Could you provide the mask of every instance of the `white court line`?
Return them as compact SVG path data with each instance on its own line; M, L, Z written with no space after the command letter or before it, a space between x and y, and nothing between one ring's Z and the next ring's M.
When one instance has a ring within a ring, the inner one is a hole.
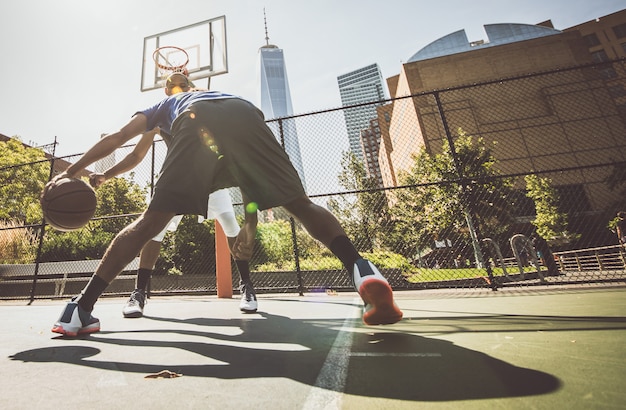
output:
M424 353L420 352L412 353L388 353L366 352L353 352L348 354L353 357L442 357L442 353L428 353L424 352Z
M352 344L352 332L349 328L351 323L361 315L362 308L354 309L355 314L354 317L347 317L344 321L322 367L314 385L311 389L307 397L303 406L303 410L314 410L321 409L328 410L341 408L341 400L346 381L350 355ZM361 302L360 298L355 298L352 303L358 306Z

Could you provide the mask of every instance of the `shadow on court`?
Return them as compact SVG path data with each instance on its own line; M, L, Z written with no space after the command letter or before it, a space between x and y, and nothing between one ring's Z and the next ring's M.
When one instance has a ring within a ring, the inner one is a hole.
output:
M117 403L131 399L139 392L150 395L151 405L184 403L177 394L182 389L211 392L211 408L247 407L238 392L245 388L257 407L281 403L277 408L302 408L306 403L329 408L410 407L420 403L454 402L475 408L497 403L513 408L523 402L522 407L548 407L560 403L571 409L579 404L618 403L624 394L617 381L625 375L620 364L626 327L626 317L621 314L625 291L579 295L546 295L542 297L493 297L481 299L421 300L418 293L400 293L399 302L406 318L394 326L366 327L360 321L359 308L352 297L262 299L263 312L247 315L236 312L237 300L204 300L151 302L144 319L122 320L117 303L98 306L104 330L87 337L69 338L44 333L18 348L25 335L13 335L10 354L5 355L3 367L18 375L5 383L10 401L12 387L53 396L68 382L102 399L109 383L114 384ZM144 377L167 369L185 376L171 381L161 381L157 390ZM45 373L49 391L35 390ZM329 394L340 397L341 407L332 407L335 399L322 397ZM57 372L67 379L50 380L47 375ZM57 313L61 305L39 308ZM30 308L21 307L19 314L24 317ZM196 317L200 310L210 317ZM187 407L202 407L197 401ZM323 396L310 393L321 390ZM100 390L93 387L97 380Z
M439 401L513 397L544 394L559 388L560 382L556 377L539 371L518 367L481 353L457 346L450 342L411 334L384 332L380 333L357 333L352 336L352 346L360 351L350 353L350 369L343 393L404 400ZM337 321L318 321L314 323L263 313L264 320L225 321L202 318L180 320L161 317L147 317L151 321L171 322L176 325L193 325L194 330L169 329L133 331L151 336L138 341L115 337L115 332L102 332L85 337L96 344L134 347L173 348L204 356L228 365L185 365L169 369L187 376L233 379L258 378L288 378L303 383L313 385L324 361L338 333L332 329L342 325ZM108 370L114 368L120 371L147 374L157 373L165 368L163 364L135 362L110 362L90 359L100 353L102 348L73 345L75 340L58 336L58 346L18 352L10 359L26 362L57 362ZM185 337L205 337L208 342L164 342L159 340L172 333ZM277 346L303 346L307 348L296 351L284 351L272 349L239 347L238 342L250 346L271 344ZM226 337L221 333L212 333L209 328L232 326L245 330L239 335ZM217 339L229 344L209 342Z

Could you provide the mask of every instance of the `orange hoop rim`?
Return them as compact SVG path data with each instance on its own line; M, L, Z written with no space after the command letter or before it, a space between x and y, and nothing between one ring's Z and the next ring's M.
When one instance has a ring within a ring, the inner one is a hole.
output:
M189 56L187 52L183 49L179 47L175 46L163 46L158 48L154 51L152 56L154 61L156 65L159 69L164 70L176 72L179 71L183 71L186 66L189 62ZM164 49L173 49L177 50L181 52L185 55L185 63L178 65L165 65L161 64L158 60L158 56L161 56L160 51Z

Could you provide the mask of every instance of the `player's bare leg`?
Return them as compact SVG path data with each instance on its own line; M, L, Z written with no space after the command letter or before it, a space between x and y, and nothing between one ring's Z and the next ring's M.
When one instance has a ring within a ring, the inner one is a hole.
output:
M362 258L333 214L322 207L315 204L307 197L301 197L283 207L302 223L311 236L323 243L340 259L348 271L356 289L365 303L363 322L369 325L388 324L397 323L402 317L402 313L395 303L393 297L393 291L385 278L372 263Z
M100 321L91 315L94 304L107 286L137 255L145 244L155 235L163 229L174 214L169 212L154 211L146 210L137 220L126 227L112 241L96 271L87 285L80 294L75 297L66 306L60 317L52 328L53 332L71 336L75 336L79 334L92 333L100 330Z

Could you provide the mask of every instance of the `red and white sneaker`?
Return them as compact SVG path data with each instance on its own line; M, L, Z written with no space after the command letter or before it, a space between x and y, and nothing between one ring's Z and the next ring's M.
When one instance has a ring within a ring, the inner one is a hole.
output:
M88 312L79 307L78 303L72 301L67 304L61 316L51 329L52 332L59 333L64 335L73 337L82 334L87 334L97 332L100 330L100 321Z
M393 292L387 281L378 270L370 261L364 259L360 259L355 262L353 274L354 284L356 289L365 303L363 318L363 322L368 325L375 325L392 324L401 320L403 316L402 312L395 303L393 297Z

